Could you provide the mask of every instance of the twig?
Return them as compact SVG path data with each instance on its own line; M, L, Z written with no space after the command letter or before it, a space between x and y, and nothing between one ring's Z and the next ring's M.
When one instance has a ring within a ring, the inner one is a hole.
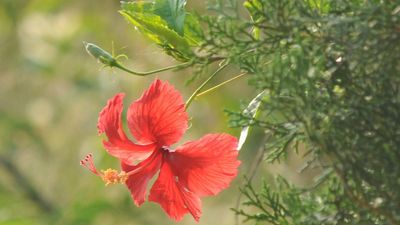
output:
M249 174L248 179L247 179L243 182L241 186L245 186L247 184L245 183L250 183L254 177L263 159L264 154L266 149L265 148L265 144L269 138L270 136L270 134L266 134L268 135L265 135L257 152L257 154L252 163L251 166L248 171L247 174ZM243 194L244 193L240 192L237 198L234 209L236 210L234 211L239 211L240 204L241 202L241 198ZM239 214L236 214L235 217L235 225L239 225Z
M210 81L222 70L229 64L229 60L225 61L227 62L223 62L223 65L222 65L211 75L196 89L186 102L185 107L186 111L190 105L191 103L196 97L205 85Z
M202 95L206 94L224 85L241 77L247 74L247 72L243 72L245 73L242 73L234 77L219 84L213 87L198 94L197 97L201 96Z
M56 209L52 203L51 203L42 196L39 192L28 180L8 157L4 156L0 156L0 164L13 178L18 187L23 190L29 199L34 203L44 212L49 214L55 211L56 211Z

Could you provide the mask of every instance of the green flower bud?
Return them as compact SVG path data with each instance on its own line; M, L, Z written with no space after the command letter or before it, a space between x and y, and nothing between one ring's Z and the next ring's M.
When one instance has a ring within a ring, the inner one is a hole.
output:
M118 63L116 59L109 53L98 46L92 43L83 42L85 46L86 51L95 58L99 61L107 66L113 67L118 65Z

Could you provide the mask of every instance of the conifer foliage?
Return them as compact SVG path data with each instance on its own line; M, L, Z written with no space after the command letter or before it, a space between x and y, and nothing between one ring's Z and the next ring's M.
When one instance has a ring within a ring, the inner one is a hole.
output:
M311 189L301 190L289 184L281 178L276 181L280 187L276 193L266 183L259 192L250 183L242 190L249 200L245 204L257 207L260 212L252 214L244 209L235 210L247 220L277 224L400 224L400 80L400 5L398 1L326 1L320 0L298 1L250 0L243 3L251 18L245 22L236 9L242 7L234 1L219 1L214 9L219 12L217 17L212 16L204 18L208 26L204 47L210 54L227 57L239 67L251 75L250 85L266 91L256 120L247 117L243 113L231 112L232 124L242 126L250 121L252 125L260 127L273 136L266 145L268 162L281 159L290 151L296 150L296 146L305 146L311 159L305 165L323 169L322 176Z

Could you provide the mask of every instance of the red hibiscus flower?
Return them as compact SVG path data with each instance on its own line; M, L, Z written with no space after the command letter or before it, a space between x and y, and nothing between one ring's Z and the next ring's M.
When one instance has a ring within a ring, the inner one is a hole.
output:
M237 168L241 162L237 160L237 138L227 134L208 134L196 141L188 142L174 149L169 148L180 139L188 127L188 118L182 97L168 82L163 82L157 79L151 85L144 93L141 98L131 104L127 113L128 126L132 135L136 140L136 144L127 138L123 130L121 120L124 94L120 93L110 99L104 109L99 114L98 128L99 134L105 133L108 139L102 142L110 155L118 158L121 162L122 172L110 169L100 172L94 167L91 153L81 163L103 179L107 184L118 183L125 183L130 191L133 200L138 207L145 201L148 182L160 171L158 176L150 191L149 200L160 204L167 214L177 221L181 220L186 213L190 213L197 222L200 218L201 212L201 204L200 197L204 196L215 195L227 187L237 174Z

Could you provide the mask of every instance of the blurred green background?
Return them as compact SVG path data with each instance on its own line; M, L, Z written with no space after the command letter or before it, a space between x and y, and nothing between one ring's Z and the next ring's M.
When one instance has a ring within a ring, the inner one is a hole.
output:
M111 51L112 41L117 54L127 54L130 58L123 62L130 68L144 71L175 64L173 60L145 39L118 14L119 1L77 0L62 1L54 0L0 0L0 225L71 224L121 225L128 224L174 224L156 203L146 203L139 208L135 207L125 186L119 185L104 187L104 183L79 165L79 160L90 152L94 153L95 161L98 168L118 167L118 161L106 154L101 144L102 137L97 136L97 117L107 100L119 92L126 92L125 105L138 98L155 77L169 81L181 91L186 100L202 80L186 85L186 81L191 78L192 71L188 69L177 72L168 72L146 77L136 77L120 71L104 68L85 52L82 41L93 42ZM225 132L238 135L241 130L228 128L227 117L223 109L238 110L257 93L247 85L246 79L241 79L200 98L192 104L189 112L192 119L192 125L181 142L199 138L206 133ZM234 207L239 192L238 188L243 179L240 174L230 187L217 196L203 199L203 215L199 224L233 224L235 214L229 209ZM261 141L255 130L241 152L241 174L245 174L252 163ZM301 184L308 181L296 177L297 164L283 165L263 168L282 173ZM230 68L214 80L215 84L237 75L238 71ZM191 1L188 6L188 10L204 11L206 3ZM189 215L179 224L197 224Z

